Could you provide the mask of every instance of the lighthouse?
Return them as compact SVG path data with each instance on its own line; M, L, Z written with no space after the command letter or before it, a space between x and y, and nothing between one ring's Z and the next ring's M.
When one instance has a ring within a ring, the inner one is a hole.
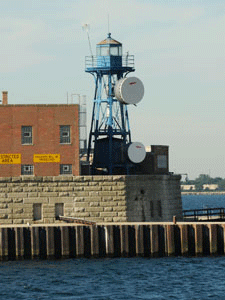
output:
M141 81L135 77L127 77L128 74L135 71L134 64L134 56L129 54L123 55L122 44L116 40L112 38L110 32L106 38L96 45L96 56L89 56L85 58L85 71L93 75L95 87L94 91L92 115L88 145L87 160L91 161L90 157L92 156L91 170L92 174L106 174L110 175L117 174L129 174L136 164L142 161L145 157L145 147L140 143L132 143L128 112L128 105L135 105L140 102L144 95L144 87Z

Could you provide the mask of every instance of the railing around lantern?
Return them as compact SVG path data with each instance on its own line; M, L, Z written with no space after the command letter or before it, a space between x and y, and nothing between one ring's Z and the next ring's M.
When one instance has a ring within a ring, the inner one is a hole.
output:
M98 63L99 57L95 56L86 56L85 59L85 68L96 68L98 67ZM123 55L122 58L122 67L129 67L134 68L134 55ZM101 56L101 60L103 61L104 60L104 56ZM105 58L107 62L108 56L105 57Z

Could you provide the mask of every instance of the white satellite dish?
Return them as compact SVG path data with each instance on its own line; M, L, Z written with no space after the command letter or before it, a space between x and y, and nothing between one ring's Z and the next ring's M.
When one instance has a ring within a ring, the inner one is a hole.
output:
M124 77L126 78L122 78L116 83L114 91L115 91L115 95L117 99L118 100L124 104L136 104L141 101L144 95L144 86L141 80L136 77Z
M141 163L145 158L146 154L145 147L142 143L138 142L132 142L128 147L127 153L128 155L129 160L134 163Z

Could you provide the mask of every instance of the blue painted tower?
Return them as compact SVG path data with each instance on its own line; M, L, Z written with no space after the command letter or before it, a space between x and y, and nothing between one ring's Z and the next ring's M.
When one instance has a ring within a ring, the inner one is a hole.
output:
M99 172L110 175L115 174L128 174L132 164L127 158L125 154L127 146L131 144L131 137L127 106L130 102L126 103L121 92L121 86L127 74L135 71L134 66L134 55L122 55L122 44L111 38L110 32L106 39L97 44L96 51L97 56L89 56L85 58L85 71L93 75L95 82L95 87L93 103L93 108L90 132L88 146L87 160L90 161L93 154L91 169L92 174L99 174ZM130 80L130 87L137 82Z

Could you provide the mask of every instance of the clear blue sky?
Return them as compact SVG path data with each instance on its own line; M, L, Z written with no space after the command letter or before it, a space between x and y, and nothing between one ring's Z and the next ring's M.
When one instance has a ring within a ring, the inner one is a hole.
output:
M129 107L130 120L133 141L139 141L146 145L154 145L158 144L170 146L170 171L177 173L187 173L191 179L204 172L213 176L225 177L225 63L225 0L113 0L90 0L84 1L60 0L7 0L0 3L0 89L9 91L9 103L13 104L24 103L66 103L68 91L69 97L73 93L87 95L88 125L90 121L94 83L90 74L84 72L84 56L90 54L86 35L81 24L90 23L90 34L93 51L95 54L95 45L107 36L108 28L107 14L109 14L111 36L123 43L123 52L134 54L136 71L133 75L139 77L145 85L145 95L143 101L136 107Z

